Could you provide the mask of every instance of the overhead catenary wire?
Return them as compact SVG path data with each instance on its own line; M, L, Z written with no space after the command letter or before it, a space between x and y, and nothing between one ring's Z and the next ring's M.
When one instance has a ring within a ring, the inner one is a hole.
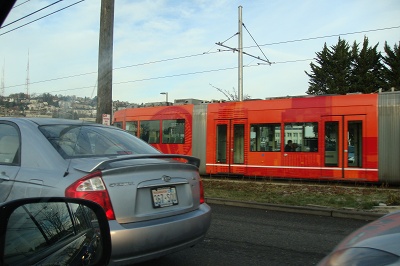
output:
M130 81L116 82L112 84L115 85L130 83L142 81L154 80L168 78L184 76L199 74L222 71L227 70L237 69L237 67L228 67L226 68L217 69L209 70L197 71L193 72L178 74L169 75L157 77L148 78L140 79Z
M218 69L199 71L186 73L170 75L155 77L146 78L134 80L117 82L113 82L113 85L117 85L131 83L144 81L161 79L177 77L184 76L199 74L222 71L227 70L237 69L237 67L229 67L225 68ZM75 88L58 90L50 91L51 92L57 92L68 91L84 89L92 88L94 86L85 86L83 87L79 87Z
M141 63L130 65L119 67L113 68L113 70L123 69L126 68L135 67L139 66L152 64L176 60L189 58L193 57L202 56L208 54L218 53L220 51L217 51L213 52L206 52L190 55L182 56L171 58L158 60L142 63Z
M27 3L28 2L32 0L27 0L17 5L13 6L13 9Z
M90 72L79 74L72 75L68 76L60 77L44 80L39 81L29 82L29 84L35 84L48 82L71 78L82 76L93 74L97 74L99 72L95 71L94 72ZM27 84L23 83L25 84L21 84L13 85L5 87L6 88L10 88L22 86L24 86Z
M280 44L298 42L303 41L307 41L326 38L338 36L350 35L355 34L378 31L398 29L400 26L392 26L383 28L375 29L360 31L346 33L329 35L300 39L283 41L258 45L261 46L276 45ZM223 50L219 49L218 51L210 52L205 52L197 54L176 57L158 60L141 63L124 66L114 68L113 70L117 70L127 68L140 66L159 63L176 60L200 56L222 52L232 51L230 50ZM30 84L34 84L48 82L77 77L86 75L97 74L97 71L83 73L61 77L53 78L45 80L30 82ZM271 64L280 64L301 62L315 60L313 59L300 59L298 60L290 60L278 62L271 62ZM26 85L25 83L21 84L7 86L4 88L10 88L22 86ZM70 90L85 89L89 87L81 87L83 88L78 88L62 90L56 91L66 91ZM247 48L252 48L258 46L248 46ZM237 34L237 33L230 37L226 41L230 39ZM259 65L266 65L261 63L256 64ZM161 77L157 77L153 79L158 79ZM144 80L152 80L150 78ZM174 77L173 75L167 77ZM83 0L78 2L85 1ZM183 76L186 74L182 74Z
M59 0L55 2L42 8L35 11L18 19L11 22L7 24L0 27L0 29L4 28L17 22L28 17L33 15L54 5L63 1L64 0Z
M169 75L156 77L152 77L133 80L128 81L114 82L111 84L116 85L120 85L124 84L140 82L154 80L164 79L178 77L193 75L209 73L213 72L217 72L229 70L235 70L239 67L236 66L234 67L229 67L217 69L207 70L198 71L185 73ZM50 93L61 92L78 90L89 89L93 88L93 85L89 85L91 86L86 86L74 88L65 89L48 91L43 93ZM273 62L272 64L292 63L297 62L305 61L310 60L314 60L312 59L305 59L303 60L296 60L277 62ZM259 64L250 65L246 65L243 67L255 67L264 65L261 63L257 63Z
M379 31L396 29L400 28L400 26L392 26L394 27L390 27L375 29L360 31L345 33L337 34L327 35L316 37L305 38L292 40L276 42L259 45L262 46L266 46L282 44L291 43L297 42L314 40L318 39L322 39L326 38L343 36L371 32ZM247 47L243 47L246 48L253 48L257 46L249 46Z
M24 27L32 23L47 17L49 16L57 13L71 7L84 1L86 0L81 0L72 4L60 9L46 15L34 20L17 27L5 32L1 33L0 36L4 35L11 32L23 27Z
M147 65L158 63L165 62L182 59L200 56L208 54L212 54L217 53L220 51L216 51L214 52L205 52L203 53L190 55L171 58L158 60L147 62L130 65L118 67L113 68L113 71L122 69ZM32 82L29 83L31 84L43 83L47 82L54 81L71 78L88 75L97 74L98 72L96 71L92 71L94 72L89 72L78 74L60 77L44 80ZM26 85L24 82L23 84L19 84L8 86L5 88L10 88L22 86Z
M250 36L253 40L254 42L257 46L268 62L270 64L271 64L269 60L260 47L249 31L245 25L246 24L242 23L243 26L246 30Z

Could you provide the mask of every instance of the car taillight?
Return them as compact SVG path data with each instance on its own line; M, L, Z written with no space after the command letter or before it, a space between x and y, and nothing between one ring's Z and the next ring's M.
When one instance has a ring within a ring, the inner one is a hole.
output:
M84 177L73 183L73 184L66 188L65 193L65 197L77 198L81 198L93 201L97 203L102 206L105 211L108 220L115 220L115 216L114 213L108 192L104 184L102 179L102 175L100 171L88 175Z
M200 188L200 204L203 204L205 202L204 193L203 183L201 179L201 177L199 182Z

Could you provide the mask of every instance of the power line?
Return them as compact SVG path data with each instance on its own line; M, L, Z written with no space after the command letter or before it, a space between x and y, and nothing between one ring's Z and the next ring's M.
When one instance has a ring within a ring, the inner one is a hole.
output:
M170 75L157 77L150 78L146 78L128 81L118 82L114 82L113 85L118 85L122 84L138 82L145 81L161 79L177 77L184 76L200 74L203 74L213 72L217 72L221 71L237 69L238 68L236 65L235 67L231 67L216 69L199 71L186 73ZM277 64L292 63L308 61L314 60L314 58L310 58L312 59L306 59L292 60L276 62L271 62L271 64ZM254 67L263 65L267 65L266 64L258 63L254 65L247 65L243 67Z
M54 14L71 7L75 5L84 1L86 0L81 0L79 1L74 3L70 5L55 11L51 13L41 17L32 21L22 25L13 29L0 34L0 36L4 35L8 33L16 30L32 23L47 17Z
M176 77L192 75L198 74L202 74L206 73L222 71L227 70L237 69L237 67L227 67L229 68L224 68L218 69L208 70L193 72L178 74L163 76L158 77L148 78L141 79L128 81L118 82L113 83L113 85L118 85L122 84L138 82L143 81L155 80L160 79Z
M76 88L66 89L51 91L49 92L59 92L66 91L79 90L91 88L94 86L86 86L84 87L80 87Z
M181 76L185 76L198 74L202 74L211 72L215 72L227 70L237 69L237 67L229 67L227 68L217 69L211 70L207 70L194 72L178 74L164 76L149 78L140 79L128 81L118 82L113 82L113 85L118 85L130 83L145 81L161 79L177 77ZM93 88L93 86L83 86L85 87L81 87L66 89L50 91L47 93L54 92L60 92L67 91L80 90L84 89Z
M26 1L14 6L13 8L15 8L27 3L28 2L31 0L26 0Z
M153 61L142 63L141 63L130 65L119 67L114 68L113 70L123 69L126 68L135 67L139 66L152 64L176 60L183 59L200 56L208 54L218 53L220 51L216 51L214 52L205 52L197 54L190 55L177 57L172 58L164 59Z
M377 31L388 30L400 28L400 26L395 26L389 27L384 28L361 31L354 32L348 33L338 34L315 37L293 40L284 41L260 45L258 46L265 46L296 42L313 40L337 36L349 35L354 34ZM231 51L229 50L219 50L214 52L205 52L197 54L183 56L152 61L130 65L117 67L112 70L116 70L133 67L158 63L183 59L211 54L222 52ZM81 76L93 74L97 74L97 70L96 72L90 72L79 74L61 77L45 80L33 82L29 84L34 84L65 79ZM271 64L277 64L294 63L298 62L314 60L315 59L302 59L298 60L294 60L277 62L271 62ZM4 88L9 88L18 87L26 84L20 84L16 85L12 85ZM153 79L167 78L171 76L167 76L163 77L157 77ZM148 78L150 79L138 80L139 81L151 80L153 78ZM226 41L230 39L237 34L237 33L230 37ZM249 46L248 48L258 47L256 46ZM126 83L133 82L137 82L135 81L127 81ZM257 65L263 65L261 62ZM115 84L121 84L119 83L112 83ZM188 74L182 74L183 76ZM88 88L87 86L82 88ZM75 88L70 90L76 90ZM221 71L220 69L216 71ZM85 1L83 0L78 2Z
M229 67L217 69L199 71L186 73L176 74L163 76L146 78L127 81L117 82L113 82L113 85L118 85L130 83L131 83L154 80L171 78L185 76L201 74L230 70L233 70L239 68L237 66L233 67ZM52 92L53 93L58 92L69 91L86 89L93 88L93 86L83 86L85 87L81 87L66 89L52 91L46 92L48 93ZM314 60L313 57L312 59L292 60L290 61L272 62L272 64L277 64L290 63L306 61ZM255 67L263 65L267 65L266 64L258 63L259 64L251 65L247 65L243 67Z
M159 60L136 64L113 68L113 70L117 70L127 68L158 63L188 58L200 56L208 54L212 54L220 52L218 51L214 52L206 52L199 54L195 54L186 56L182 56L178 57ZM97 74L97 71L93 72L89 72L67 76L60 77L44 80L32 82L29 83L31 84L35 84L48 82L71 78L88 75L95 74ZM5 88L10 88L17 87L25 85L26 84L17 84L15 85L8 86Z
M306 59L291 60L283 61L271 62L267 64L263 63L257 63L256 65L275 65L279 64L294 63L300 62L311 61L315 60L315 58L308 58ZM245 66L256 66L249 63L249 64Z
M88 75L93 74L97 74L97 70L96 72L90 72L79 74L67 76L55 78L44 80L32 82L30 82L30 84L34 84L43 83L51 81L55 81L65 79L76 77ZM19 87L26 84L16 84L18 85L7 86L7 88Z
M28 17L41 11L58 3L64 0L58 0L58 1L51 4L35 11L25 16L11 22L5 25L4 25L1 27L0 28L1 29L8 26L21 20Z
M283 41L279 42L271 43L260 45L261 46L267 46L281 44L291 43L304 41L308 41L313 40L326 38L343 36L356 34L363 33L379 31L387 30L396 29L400 28L400 26L392 26L394 27L389 27L377 29L373 29L369 30L359 31L347 33L338 34L328 35L323 36L306 38L293 40ZM250 46L248 47L243 47L246 48L253 48L258 46Z

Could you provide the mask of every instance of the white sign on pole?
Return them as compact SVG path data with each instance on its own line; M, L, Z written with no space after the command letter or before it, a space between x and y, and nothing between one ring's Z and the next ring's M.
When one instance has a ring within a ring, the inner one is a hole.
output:
M102 124L105 125L110 125L110 114L103 114L102 117Z

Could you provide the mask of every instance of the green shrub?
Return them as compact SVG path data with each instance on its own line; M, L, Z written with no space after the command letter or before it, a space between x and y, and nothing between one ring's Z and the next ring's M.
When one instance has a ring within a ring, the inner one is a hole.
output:
M392 192L388 194L386 204L389 205L400 205L400 193L398 192Z

